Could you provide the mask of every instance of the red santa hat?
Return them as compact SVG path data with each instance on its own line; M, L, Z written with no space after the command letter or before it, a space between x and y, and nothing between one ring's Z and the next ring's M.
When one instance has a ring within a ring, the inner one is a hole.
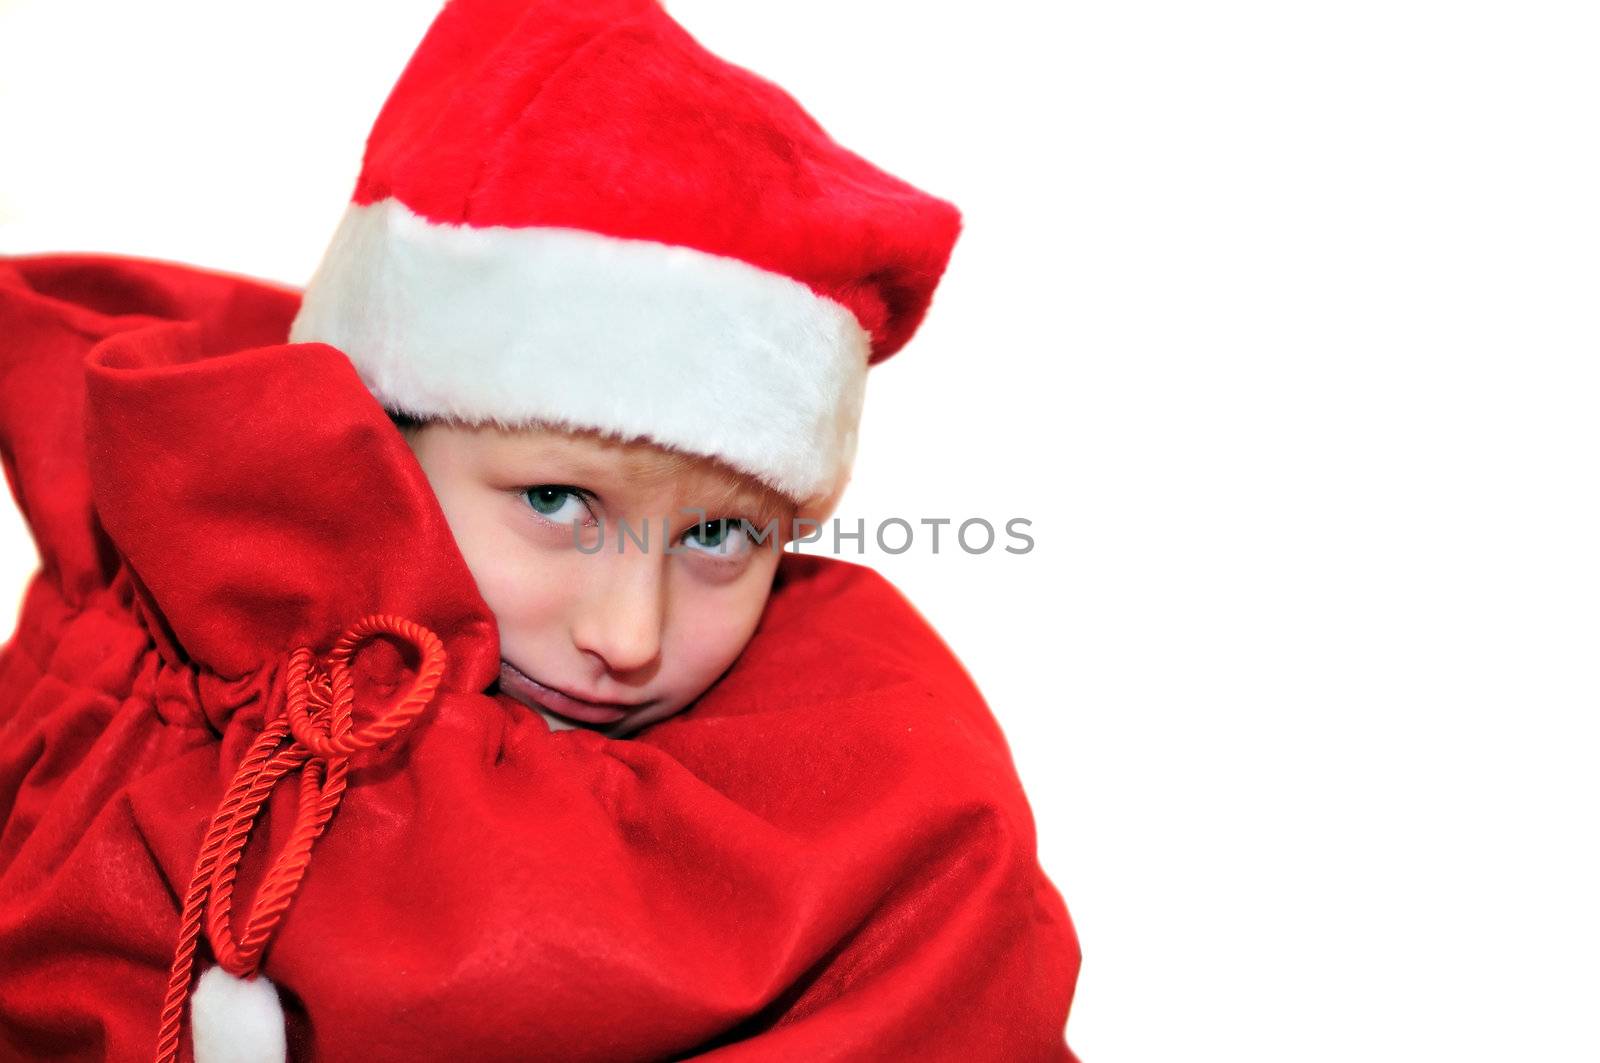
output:
M958 208L879 169L837 143L783 88L706 51L653 0L451 0L433 23L375 121L351 204L310 284L289 338L330 343L346 352L377 399L398 412L514 427L534 423L594 429L719 459L801 502L836 499L850 476L867 368L899 350L919 327L962 226Z

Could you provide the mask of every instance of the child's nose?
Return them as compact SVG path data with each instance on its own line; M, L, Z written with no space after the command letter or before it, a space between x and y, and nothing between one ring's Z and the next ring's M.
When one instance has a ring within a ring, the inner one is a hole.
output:
M632 673L652 665L660 655L665 605L665 582L660 564L651 564L652 558L642 556L637 558L613 558L603 577L590 581L581 597L572 628L572 638L580 650L598 656L612 673Z

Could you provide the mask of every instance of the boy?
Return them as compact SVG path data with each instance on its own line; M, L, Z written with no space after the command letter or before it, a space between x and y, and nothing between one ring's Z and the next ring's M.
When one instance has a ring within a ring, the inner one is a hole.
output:
M480 592L496 618L502 648L499 689L539 712L553 729L590 726L621 739L686 708L733 664L759 622L796 509L792 500L714 461L667 451L650 443L610 440L589 432L409 422L401 427L429 480Z
M305 295L166 263L64 255L0 262L0 455L44 558L0 667L0 1034L22 1056L179 1059L272 1059L1059 1059L1079 956L1064 906L1034 861L1032 821L999 730L961 666L909 605L870 569L761 547L745 529L830 514L848 478L866 368L902 347L920 323L960 227L957 211L841 149L780 89L707 53L650 0L574 5L457 0L436 19L376 121L351 207ZM615 549L623 522L662 537Z

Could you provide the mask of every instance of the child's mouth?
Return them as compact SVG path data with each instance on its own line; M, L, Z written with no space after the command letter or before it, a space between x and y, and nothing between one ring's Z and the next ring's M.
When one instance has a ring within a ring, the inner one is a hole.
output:
M539 682L502 659L500 686L503 691L531 706L536 705L564 717L577 721L596 724L613 723L626 717L630 711L641 707L649 702L632 705L592 702L578 698Z

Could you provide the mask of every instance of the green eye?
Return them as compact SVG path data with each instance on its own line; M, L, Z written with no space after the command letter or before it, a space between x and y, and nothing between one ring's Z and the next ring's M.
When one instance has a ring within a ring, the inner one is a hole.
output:
M531 508L542 517L557 523L570 523L582 519L587 509L582 496L576 489L562 485L537 485L524 490L523 494Z
M714 554L731 555L739 552L751 541L744 531L740 521L726 518L701 523L684 534L684 544L691 549Z
M720 544L728 534L727 522L719 520L702 524L691 530L689 534L701 544L707 546L715 546Z

